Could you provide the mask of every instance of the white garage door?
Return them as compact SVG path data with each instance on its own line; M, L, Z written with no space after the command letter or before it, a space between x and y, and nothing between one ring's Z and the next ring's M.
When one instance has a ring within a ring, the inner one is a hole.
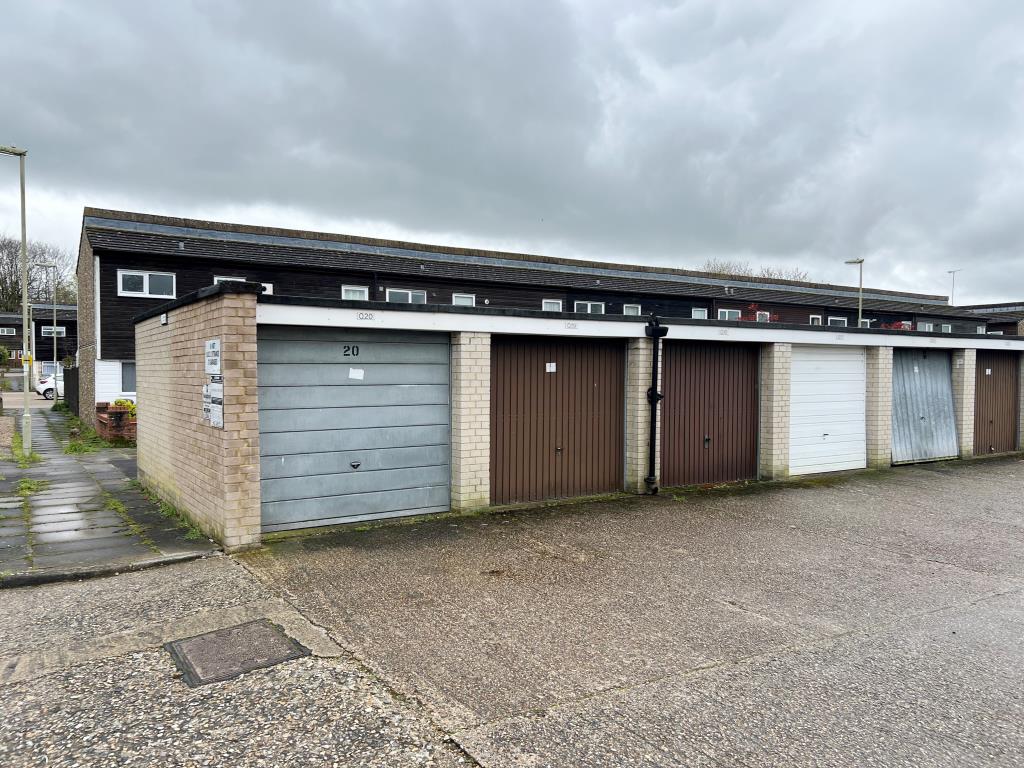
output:
M790 448L790 474L796 475L862 468L866 467L866 356L863 348L794 346L792 357Z
M258 363L262 530L273 531L443 511L449 509L449 335L414 332L260 326L258 333Z

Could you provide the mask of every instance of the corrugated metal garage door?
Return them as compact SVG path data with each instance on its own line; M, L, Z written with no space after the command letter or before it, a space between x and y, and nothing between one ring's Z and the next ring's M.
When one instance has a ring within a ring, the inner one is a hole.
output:
M895 349L893 355L893 399L892 458L894 463L905 463L957 457L959 450L954 412L950 353L936 350Z
M494 336L492 340L491 395L491 503L500 504L593 494L622 490L623 480L625 344L620 341Z
M793 346L792 355L790 450L790 474L797 475L861 468L866 467L866 355L862 347Z
M988 350L977 350L976 367L975 455L980 455L1016 451L1018 443L1019 373L1019 353Z
M258 364L262 513L262 530L271 531L448 510L449 506L449 338L448 334L261 326L258 332Z
M754 345L708 342L665 342L662 374L662 389L665 395L662 407L662 481L666 486L725 482L755 478L757 474L759 347Z

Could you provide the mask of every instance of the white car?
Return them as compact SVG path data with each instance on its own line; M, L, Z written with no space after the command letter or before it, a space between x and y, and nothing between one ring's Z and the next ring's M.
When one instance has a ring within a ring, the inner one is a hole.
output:
M39 381L35 388L36 392L48 400L53 400L55 391L54 388L54 375L50 374ZM58 377L56 380L57 393L60 397L64 397L64 386L63 377Z

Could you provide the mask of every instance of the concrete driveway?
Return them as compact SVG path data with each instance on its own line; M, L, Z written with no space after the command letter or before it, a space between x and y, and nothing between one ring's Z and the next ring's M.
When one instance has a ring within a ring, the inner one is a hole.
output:
M448 731L466 752L485 766L921 765L1020 765L1024 758L1024 460L1003 459L922 466L736 493L700 492L342 532L282 541L243 560L256 577L352 653L392 690L409 697L432 724Z

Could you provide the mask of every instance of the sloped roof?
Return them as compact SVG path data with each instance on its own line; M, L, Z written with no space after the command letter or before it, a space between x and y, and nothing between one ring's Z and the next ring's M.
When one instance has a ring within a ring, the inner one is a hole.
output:
M341 235L255 227L86 208L82 232L94 250L222 260L258 265L415 275L463 281L534 285L561 289L726 299L737 302L815 305L853 310L859 302L856 287L789 281L769 281L739 277L727 277L666 268L579 261L540 256L437 246ZM941 317L979 319L976 313L949 305L945 296L864 289L865 311L922 314Z

